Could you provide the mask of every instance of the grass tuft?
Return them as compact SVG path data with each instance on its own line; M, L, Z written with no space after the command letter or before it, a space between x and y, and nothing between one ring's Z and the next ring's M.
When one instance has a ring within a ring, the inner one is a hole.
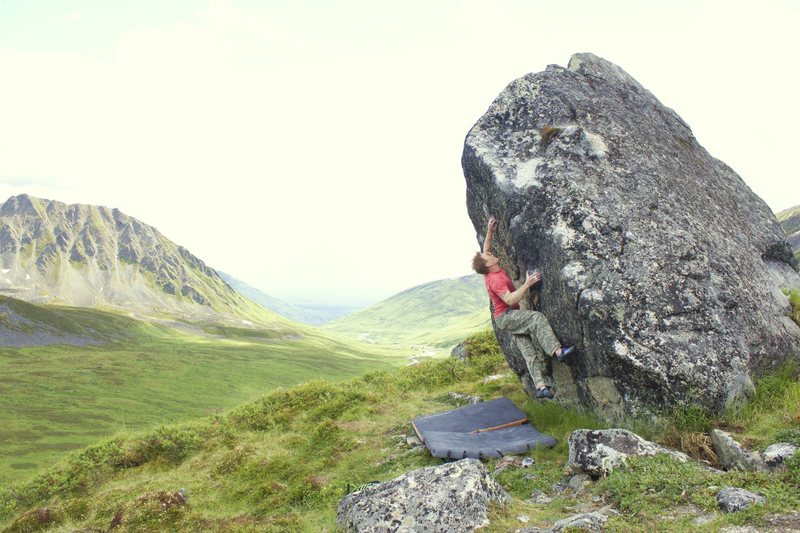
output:
M800 327L800 290L796 290L784 291L788 297L791 307L791 317L794 322Z
M561 128L550 126L543 126L540 131L540 143L542 147L547 147L552 141L556 137L563 131Z

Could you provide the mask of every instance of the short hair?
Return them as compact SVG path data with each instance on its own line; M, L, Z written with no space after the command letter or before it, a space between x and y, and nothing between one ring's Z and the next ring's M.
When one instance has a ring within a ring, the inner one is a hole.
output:
M486 264L486 260L482 256L480 251L474 255L472 262L472 267L475 272L485 275L489 272L488 268Z

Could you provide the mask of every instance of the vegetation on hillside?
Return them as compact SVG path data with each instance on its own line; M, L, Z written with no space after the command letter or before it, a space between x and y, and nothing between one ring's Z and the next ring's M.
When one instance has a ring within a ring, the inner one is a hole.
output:
M793 459L785 473L769 476L732 472L716 474L692 464L682 465L663 457L634 460L577 497L555 490L554 483L563 481L569 433L578 428L601 428L604 424L588 415L566 410L553 402L534 401L527 397L503 358L490 331L467 340L471 358L465 363L449 358L389 371L375 371L339 384L315 380L290 389L278 389L223 414L138 434L122 433L72 455L56 467L24 483L0 491L0 525L16 531L50 528L55 531L89 529L199 531L334 531L336 508L348 485L356 486L373 480L389 480L412 469L441 463L426 453L403 445L413 417L455 407L449 391L491 398L506 395L522 408L539 429L558 438L559 444L550 450L533 450L534 466L528 469L506 469L495 476L514 498L507 507L494 507L489 531L506 531L523 526L516 517L528 515L528 526L551 526L555 520L574 514L575 506L591 506L594 495L622 512L608 521L608 531L648 530L654 528L690 531L699 529L682 510L691 505L712 515L705 528L712 531L729 524L761 524L766 514L800 509L800 459ZM719 418L696 412L687 423L683 412L657 425L638 423L655 440L700 432L715 425L742 429L738 438L761 448L777 440L800 439L800 387L792 367L759 380L755 397L745 409ZM768 504L734 516L715 513L714 490L729 483L767 494ZM550 504L533 504L526 501L534 490L540 490L554 498ZM486 466L492 471L496 462L491 459Z
M795 253L795 257L800 261L800 205L776 213L776 217L783 229Z
M89 309L39 306L0 296L0 302L12 312L53 331L90 336L103 344L83 346L50 345L21 348L0 347L0 368L4 369L0 387L0 485L30 474L51 463L68 450L80 448L123 429L141 430L155 425L193 418L229 408L279 386L289 386L318 378L334 380L348 378L368 370L391 368L406 361L407 354L385 348L364 345L299 325L274 329L205 325L205 329L173 321L162 324L144 322L118 314ZM0 332L3 328L4 314L0 314Z
M776 217L787 235L790 235L797 232L800 232L800 205L777 212Z
M444 349L452 348L467 336L486 328L490 322L487 297L482 276L471 275L463 277L441 280L414 287L370 307L326 324L325 329L380 343L429 345Z
M791 317L794 322L800 326L800 290L794 290L790 291L787 291L787 296L789 299L792 311L791 312Z

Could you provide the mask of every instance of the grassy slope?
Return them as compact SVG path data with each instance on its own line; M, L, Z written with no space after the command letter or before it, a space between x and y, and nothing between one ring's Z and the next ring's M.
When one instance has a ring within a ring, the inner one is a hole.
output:
M325 325L324 329L340 332L357 338L364 337L383 343L414 344L427 344L442 348L452 347L468 335L484 328L489 324L488 298L481 276L472 275L463 277L441 280L418 286L402 292L371 307Z
M776 217L781 224L787 234L788 235L800 231L800 205L776 213Z
M209 414L232 406L279 386L289 386L317 378L338 380L373 369L385 369L406 361L397 351L354 342L299 325L281 324L279 329L248 329L209 325L198 334L96 310L33 305L16 301L12 305L28 318L35 318L70 333L90 334L107 342L98 346L43 346L23 348L0 348L0 485L50 464L66 450L79 448L124 428L137 429Z
M471 339L471 347L482 354L466 365L450 358L387 372L373 372L338 385L316 380L288 390L282 388L223 414L138 435L122 434L83 450L41 476L0 492L0 525L12 531L40 527L41 507L48 507L50 531L72 531L83 528L107 529L113 520L119 531L160 530L183 531L333 531L337 506L347 483L356 485L373 480L388 480L417 467L440 464L441 460L398 446L395 436L411 433L410 421L414 416L453 408L446 393L452 391L491 397L510 396L543 431L560 439L556 448L531 452L537 462L529 469L508 469L495 476L514 498L507 508L494 507L488 532L513 530L523 525L515 518L523 513L531 518L527 526L546 526L591 505L593 493L623 511L608 521L607 531L669 530L674 531L715 531L728 524L760 524L765 513L800 510L800 460L796 460L785 474L771 476L731 472L719 475L661 458L630 461L630 468L618 470L577 499L554 492L552 484L563 479L567 437L575 427L603 427L598 421L554 404L529 400L513 375L484 383L483 376L508 370L490 332ZM800 385L789 368L758 383L757 394L747 409L723 421L744 428L740 438L760 447L781 438L800 438ZM770 505L732 516L715 512L714 492L728 483L759 491L768 495ZM655 439L693 434L721 422L702 416L679 416L675 422L647 426L645 435ZM713 514L713 521L700 529L678 510L692 504ZM532 490L541 490L555 498L549 505L526 504ZM175 496L181 487L190 495L188 506Z

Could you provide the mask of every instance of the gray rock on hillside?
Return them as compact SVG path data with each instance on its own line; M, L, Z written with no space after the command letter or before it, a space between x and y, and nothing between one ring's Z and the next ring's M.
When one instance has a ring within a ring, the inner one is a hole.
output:
M709 434L719 461L721 467L727 470L733 469L751 472L768 472L769 470L766 464L762 458L757 452L747 449L740 444L729 434L718 429L713 429Z
M762 504L766 503L766 498L761 495L753 493L744 489L731 487L725 487L717 493L716 500L719 508L725 512L738 512L746 509L755 504Z
M669 449L648 441L629 431L622 429L596 430L580 429L574 431L569 438L569 454L567 467L574 471L580 471L595 477L606 476L616 468L624 465L628 457L635 456L652 456L658 454L667 454L682 462L688 461L689 457L681 452Z
M603 512L595 511L596 512L583 513L571 516L555 522L552 528L540 529L542 528L529 528L518 530L517 533L560 533L564 531L575 531L600 532L604 531L608 517Z
M537 302L563 343L576 343L581 351L568 365L552 363L558 402L580 403L606 418L655 412L686 404L698 404L717 410L746 396L752 388L752 377L783 362L788 353L800 351L800 328L789 319L790 307L781 287L800 287L797 261L773 213L731 168L707 153L681 118L618 66L591 54L575 54L566 68L554 65L511 82L466 136L462 160L467 187L467 208L481 244L490 214L500 222L493 250L517 284L522 283L527 266L541 267L544 282L524 306ZM500 336L511 367L524 379L526 371L518 351Z
M347 531L368 532L403 531L425 532L458 531L468 532L488 524L488 506L491 500L503 504L510 498L477 459L464 459L459 461L413 471L387 482L367 487L363 490L349 495L340 501L337 516L337 524Z
M800 448L799 447L791 443L782 442L773 444L766 448L762 455L763 459L770 470L774 472L783 470L786 468L785 461L790 458L794 457Z

